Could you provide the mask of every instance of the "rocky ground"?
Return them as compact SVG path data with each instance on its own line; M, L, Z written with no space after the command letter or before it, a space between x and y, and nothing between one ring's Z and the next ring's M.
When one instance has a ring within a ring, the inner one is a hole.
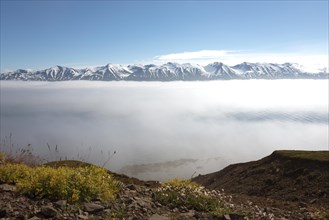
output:
M204 192L221 201L224 207L229 211L227 215L214 216L210 213L197 210L183 206L176 206L160 203L155 198L155 193L163 185L156 181L143 181L123 175L110 172L121 185L114 201L105 203L98 200L82 203L76 203L72 204L65 200L54 201L43 198L32 198L16 193L14 185L0 184L0 220L19 219L29 219L33 220L44 219L148 219L156 220L175 219L221 219L225 220L256 219L278 219L282 220L289 219L329 219L328 188L328 171L327 162L314 162L282 158L274 154L261 160L242 164L232 165L219 172L195 178L194 181L206 186ZM80 166L88 166L88 164L77 161L60 161L47 164L52 167L65 166L75 167Z
M227 194L222 191L214 191L211 193L217 193L219 198L230 208L232 214L220 216L215 218L208 213L191 210L186 207L170 207L156 202L153 197L153 193L156 187L152 186L139 185L122 183L122 187L115 201L110 203L103 203L100 201L92 201L87 203L75 204L69 204L66 200L52 201L45 199L29 198L25 196L15 194L15 186L4 184L0 186L1 193L0 206L0 219L29 219L33 220L44 219L150 219L154 220L177 219L223 219L227 220L232 219L321 219L326 219L323 215L324 210L302 203L283 202L259 197L254 197L239 195Z

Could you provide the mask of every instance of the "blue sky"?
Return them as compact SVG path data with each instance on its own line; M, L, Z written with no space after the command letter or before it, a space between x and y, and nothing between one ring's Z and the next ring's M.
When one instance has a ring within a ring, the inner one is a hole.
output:
M328 1L172 1L20 1L1 1L1 72L19 68L40 69L56 65L62 65L72 67L77 67L104 65L108 63L131 64L139 63L188 62L207 63L205 62L220 61L230 64L246 61L253 62L298 62L306 65L328 65Z

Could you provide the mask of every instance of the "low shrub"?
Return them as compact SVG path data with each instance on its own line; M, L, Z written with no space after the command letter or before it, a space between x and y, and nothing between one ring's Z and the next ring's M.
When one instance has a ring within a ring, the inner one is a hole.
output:
M31 167L21 164L16 164L7 163L0 165L0 181L4 183L12 183L16 184L17 190L22 193L37 197L46 197L52 199L65 199L71 202L86 201L97 198L104 200L109 200L114 199L115 194L119 188L118 182L114 180L112 176L103 168L93 166L73 168L65 167L54 168L45 166Z
M5 164L0 165L0 183L4 183L15 184L21 180L26 178L30 175L31 171L31 167L28 166L23 164L3 163Z
M182 180L174 179L164 184L160 187L155 190L154 195L155 200L165 205L173 207L181 207L183 206L189 209L194 209L198 211L203 211L208 212L216 216L221 216L230 212L229 210L220 199L218 194L216 192L207 190L203 187L189 180Z

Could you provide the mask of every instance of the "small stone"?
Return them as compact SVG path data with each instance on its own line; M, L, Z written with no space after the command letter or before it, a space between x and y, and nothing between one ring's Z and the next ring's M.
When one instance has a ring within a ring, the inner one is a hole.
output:
M155 202L155 205L158 207L162 207L162 204L158 203L160 202Z
M78 215L78 218L81 219L88 219L88 216L82 215Z
M166 216L162 216L158 214L154 214L148 219L151 220L169 220L170 218Z
M16 187L12 185L6 184L1 184L0 186L0 190L3 191L8 192L12 192L16 191Z
M230 216L226 214L225 216L224 214L222 219L225 220L231 220Z
M65 200L59 200L55 202L54 205L58 208L63 209L61 210L65 209L66 205L67 207L67 201Z
M172 208L172 212L178 212L179 211L178 208L174 208L173 210Z
M307 208L303 207L299 209L301 210L299 211L303 212L307 212Z
M185 206L181 206L180 208L181 212L188 212L190 210Z
M111 214L109 213L111 213L111 209L106 209L102 211L104 212L103 213Z
M100 205L93 203L84 203L84 209L86 212L93 213L98 212L104 210L104 207L101 205Z
M36 216L32 216L34 217L27 219L30 220L40 220L40 218Z
M57 214L57 210L50 206L43 206L42 208L41 206L41 211L42 215L45 215L43 216L47 217L51 218L56 216Z
M130 184L125 187L131 190L136 190L137 189L135 185L131 184Z
M316 198L309 201L311 202L309 203L313 204L319 199Z

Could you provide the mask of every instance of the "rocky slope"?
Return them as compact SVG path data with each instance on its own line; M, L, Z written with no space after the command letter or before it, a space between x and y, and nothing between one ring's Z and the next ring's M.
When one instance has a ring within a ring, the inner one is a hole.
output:
M257 161L235 164L229 166L220 171L205 175L200 175L192 180L210 189L224 189L228 192L252 196L265 197L279 200L300 202L308 204L317 204L321 205L326 204L329 208L329 151L306 152L302 151L275 151L269 156Z
M315 79L327 79L329 75L324 69L312 73L304 70L299 65L291 63L278 64L268 63L249 63L245 62L234 66L229 66L219 62L215 62L204 66L189 63L181 64L171 62L161 65L147 64L149 65L128 65L108 64L104 66L93 68L76 69L67 67L59 66L37 71L19 69L15 71L0 74L0 80L13 80L36 81L55 81L78 80L118 81L120 80L143 81L164 81L185 80L183 81L200 80L229 79L293 79L300 78L304 79L308 78Z

